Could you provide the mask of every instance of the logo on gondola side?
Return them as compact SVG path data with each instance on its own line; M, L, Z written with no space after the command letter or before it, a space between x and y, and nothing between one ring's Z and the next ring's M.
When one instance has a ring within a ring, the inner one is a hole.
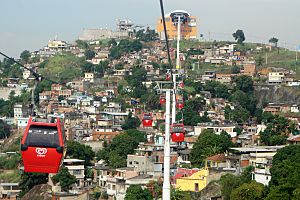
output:
M36 148L36 150L35 150L37 154L37 157L45 157L47 152L47 149L45 148Z

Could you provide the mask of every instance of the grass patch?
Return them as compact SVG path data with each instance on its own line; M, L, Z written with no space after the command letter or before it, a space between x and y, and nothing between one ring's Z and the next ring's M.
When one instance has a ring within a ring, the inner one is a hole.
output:
M7 170L11 170L18 169L18 167L21 161L21 155L17 153L18 154L8 156L4 156L0 157L0 169Z
M295 78L300 79L300 54L298 51L299 60L297 62L296 59L296 53L297 52L288 50L280 49L279 53L279 55L277 50L274 50L270 52L263 51L259 53L255 54L252 54L252 56L257 60L260 56L263 60L263 63L261 67L259 68L281 68L289 70L293 70L296 73ZM268 64L266 64L266 54L268 59Z
M15 183L20 181L21 179L21 175L19 171L15 170L13 171L8 171L0 172L0 183L1 181L6 182L10 182Z

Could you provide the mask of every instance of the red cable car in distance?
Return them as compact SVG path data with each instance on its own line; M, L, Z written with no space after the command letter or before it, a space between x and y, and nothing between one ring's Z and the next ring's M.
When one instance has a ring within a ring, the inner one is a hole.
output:
M168 73L166 75L166 80L169 81L171 80L171 75L172 74Z
M179 82L178 85L179 88L183 89L184 87L184 83L183 82Z
M175 123L177 124L173 124L171 128L171 138L173 142L183 142L185 137L185 135L184 124L182 123Z
M143 127L152 127L153 119L153 118L151 113L144 113L142 121Z
M161 105L166 103L166 98L164 94L163 94L159 96L161 97L160 98L159 102Z
M183 109L184 105L184 103L183 99L178 99L176 103L177 108L182 109Z
M21 145L21 153L24 166L24 171L27 172L53 173L57 173L62 163L63 158L65 150L64 145L65 141L64 134L61 122L59 118L55 118L56 122L41 122L34 118L30 117L24 134L22 138Z

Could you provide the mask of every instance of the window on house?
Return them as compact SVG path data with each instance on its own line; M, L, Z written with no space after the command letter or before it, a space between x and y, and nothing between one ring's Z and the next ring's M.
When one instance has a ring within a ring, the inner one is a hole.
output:
M111 189L111 184L108 184L108 189Z
M81 170L77 169L76 169L74 170L73 171L73 175L80 175L81 174Z
M129 165L132 165L132 161L131 162L130 160Z
M116 190L116 186L114 185L112 185L112 190Z

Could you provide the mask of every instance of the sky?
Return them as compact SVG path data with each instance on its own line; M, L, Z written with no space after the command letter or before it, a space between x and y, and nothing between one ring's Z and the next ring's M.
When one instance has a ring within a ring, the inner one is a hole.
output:
M18 57L23 50L38 50L47 44L48 40L56 38L70 42L75 41L79 36L84 28L108 28L115 29L116 19L131 19L135 24L148 25L155 29L155 24L160 15L159 0L110 0L106 1L102 0L0 0L0 51L7 54L12 57ZM258 42L265 43L272 37L278 37L280 46L294 49L300 45L300 28L299 24L300 14L299 10L300 6L300 0L164 0L165 14L177 9L182 9L197 17L199 34L204 34L204 39L208 39L210 32L211 39L220 40L233 40L232 33L239 29L243 29L247 42Z

